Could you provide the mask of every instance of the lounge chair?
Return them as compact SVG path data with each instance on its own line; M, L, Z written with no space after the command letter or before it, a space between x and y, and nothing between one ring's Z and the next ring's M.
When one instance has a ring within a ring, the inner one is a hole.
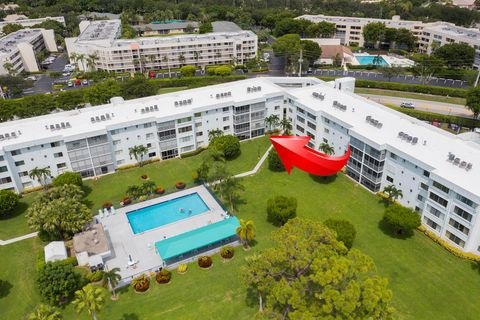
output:
M107 208L103 208L105 209L103 210L106 217L107 217L111 214L110 213Z
M103 218L103 213L102 209L99 209L98 212L99 217L102 218Z
M112 205L111 209L112 215L115 215L116 213L115 209Z

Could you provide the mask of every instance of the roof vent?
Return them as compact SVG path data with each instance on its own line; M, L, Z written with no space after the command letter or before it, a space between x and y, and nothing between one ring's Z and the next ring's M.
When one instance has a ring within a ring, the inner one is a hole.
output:
M471 164L473 163L469 163L467 164L465 169L468 171L471 170L473 165Z
M465 161L461 161L460 166L459 164L460 168L465 168L467 166L467 162Z
M459 159L458 157L454 159L453 164L455 165L459 165L460 163L460 157Z
M455 159L455 155L453 153L449 152L448 156L448 160L451 161L453 161Z

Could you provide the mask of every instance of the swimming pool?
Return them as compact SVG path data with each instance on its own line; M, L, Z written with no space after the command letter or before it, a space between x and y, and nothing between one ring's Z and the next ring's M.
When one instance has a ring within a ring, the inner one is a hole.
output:
M135 234L141 233L155 228L191 217L205 212L209 210L209 208L198 194L199 193L193 193L191 194L176 198L143 208L138 209L134 211L127 212L127 217L133 232ZM180 212L182 208L184 212Z
M387 66L389 65L382 56L379 56L377 61L374 60L378 57L377 56L373 55L356 55L355 57L360 65L374 65Z

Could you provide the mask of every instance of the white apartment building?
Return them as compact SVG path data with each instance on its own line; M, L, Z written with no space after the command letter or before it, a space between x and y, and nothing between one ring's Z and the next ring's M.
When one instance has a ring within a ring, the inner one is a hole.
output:
M121 31L121 20L103 20L101 21L81 21L80 26L81 33L78 38L65 38L67 50L70 56L73 53L86 57L93 55L97 57L94 68L102 70L120 72L143 72L147 70L177 68L183 65L191 65L202 66L218 64L228 64L233 61L240 64L256 57L257 47L257 36L251 31L227 32L188 35L149 37L130 39L120 39ZM76 63L81 70L91 69L85 61L70 61Z
M13 71L17 73L24 71L32 72L39 71L38 63L34 52L47 50L50 52L56 52L57 49L54 32L53 30L39 29L23 29L12 33L0 39L0 75L4 75L9 73L9 68L6 66L11 66Z
M53 20L59 22L64 25L65 25L65 20L63 16L58 16L56 17L49 17L30 19L18 19L14 21L0 21L0 34L2 31L4 26L8 24L17 24L21 25L26 28L29 28L33 26L41 23L48 20Z
M118 167L136 162L128 155L128 148L141 144L148 148L146 159L175 157L208 144L208 131L216 128L245 140L263 135L265 130L264 118L272 114L290 118L294 134L311 136L309 146L318 150L321 143L326 142L334 148L337 155L343 154L350 145L352 153L346 168L347 175L372 192L377 192L392 184L403 191L403 198L398 199L403 205L413 208L421 214L423 224L464 251L480 253L480 144L452 134L353 94L354 78L339 79L333 83L326 83L314 78L256 78L224 84L125 101L121 97L112 98L109 104L58 113L0 124L0 188L19 191L39 184L28 177L28 172L35 167L50 167L53 177L67 170L79 172L84 178L114 172Z
M386 27L398 29L403 28L410 30L418 39L418 47L420 52L430 54L432 50L446 44L453 43L463 43L475 48L476 54L474 64L477 69L480 65L480 30L475 28L468 28L457 26L451 23L443 22L424 23L420 21L411 21L401 20L399 16L393 16L391 20L387 19L360 18L354 17L326 16L322 15L305 15L295 18L308 20L316 23L324 21L336 24L336 32L335 37L341 39L342 44L351 45L364 46L363 27L370 22L379 22L384 23Z

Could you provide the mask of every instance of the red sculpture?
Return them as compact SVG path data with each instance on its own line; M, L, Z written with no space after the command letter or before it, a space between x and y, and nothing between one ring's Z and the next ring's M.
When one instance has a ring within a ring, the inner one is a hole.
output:
M350 146L344 155L340 156L330 156L314 150L306 146L311 137L307 136L271 136L270 139L289 175L293 166L299 169L318 176L328 176L336 173L342 169L346 164L350 156Z

